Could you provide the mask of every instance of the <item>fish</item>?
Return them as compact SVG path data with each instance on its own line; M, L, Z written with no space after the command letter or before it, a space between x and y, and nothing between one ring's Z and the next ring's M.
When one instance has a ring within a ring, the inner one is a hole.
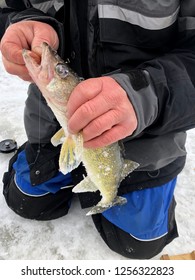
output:
M101 199L96 205L94 205L86 215L94 215L102 212L116 205L122 205L127 202L126 198L117 195L119 186L122 180L137 168L139 165L138 163L124 158L121 146L119 141L101 148L85 148L83 142L82 131L76 134L71 134L68 129L67 104L70 96L73 90L82 80L57 53L58 52L51 47L45 41L42 46L41 60L39 64L33 57L31 51L24 49L23 54L25 65L28 70L29 74L34 82L40 90L48 105L53 112L61 127L61 128L51 139L51 143L55 146L61 145L61 149L59 159L59 169L63 174L67 174L79 166L81 161L85 168L87 176L84 176L82 181L71 190L75 193L92 192L100 191Z

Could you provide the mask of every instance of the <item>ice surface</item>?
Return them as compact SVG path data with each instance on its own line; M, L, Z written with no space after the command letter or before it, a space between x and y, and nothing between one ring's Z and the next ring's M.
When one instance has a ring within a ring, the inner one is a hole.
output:
M44 222L24 219L18 216L7 207L2 192L2 175L7 168L8 162L12 154L0 154L0 186L1 190L0 201L0 259L11 260L57 260L61 259L68 260L88 260L101 259L109 260L126 259L113 252L106 246L96 230L90 217L86 215L88 209L82 211L76 195L68 215L56 220ZM179 233L180 237L176 239L164 249L162 253L153 259L159 259L161 254L179 254L189 252L195 249L195 129L188 131L187 149L188 153L187 162L185 168L179 176L178 183L175 194L177 202L176 214ZM26 139L23 122L23 111L28 83L22 82L19 78L9 75L5 71L0 60L0 141L8 138L15 139L21 146Z

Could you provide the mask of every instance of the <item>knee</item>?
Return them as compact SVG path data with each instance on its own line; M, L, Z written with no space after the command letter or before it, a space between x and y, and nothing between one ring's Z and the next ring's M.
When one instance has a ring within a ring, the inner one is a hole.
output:
M118 232L118 230L117 229L118 243L119 243L118 247L120 248L117 253L118 253L128 258L135 259L150 259L160 253L165 246L166 244L166 236L164 236L158 239L150 241L141 241L136 239L129 234L125 232ZM116 248L115 244L110 244L110 248L114 250Z
M104 218L102 215L94 215L93 218L94 223L100 234L103 239L110 249L123 256L127 258L136 259L150 259L161 252L164 247L167 243L167 235L163 236L158 239L150 241L141 241L136 239L126 232L117 227Z
M4 175L4 188L3 192L6 202L10 209L12 209L15 213L24 218L30 219L41 220L50 220L58 218L67 214L69 209L72 196L71 189L66 189L68 190L63 189L54 194L46 192L45 194L37 196L30 195L20 190L19 186L16 185L14 178L14 172L12 169L12 172L8 174L8 173ZM9 176L9 180L5 179Z

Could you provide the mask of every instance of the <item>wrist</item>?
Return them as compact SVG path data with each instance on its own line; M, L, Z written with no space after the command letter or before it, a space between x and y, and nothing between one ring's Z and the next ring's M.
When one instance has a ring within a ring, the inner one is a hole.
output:
M132 104L137 117L138 125L137 123L137 128L134 132L131 137L134 137L140 134L145 129L151 125L155 120L157 116L158 112L158 100L152 83L150 79L149 73L145 70L136 69L128 72L129 73L122 73L111 75L120 85L126 92L128 97Z

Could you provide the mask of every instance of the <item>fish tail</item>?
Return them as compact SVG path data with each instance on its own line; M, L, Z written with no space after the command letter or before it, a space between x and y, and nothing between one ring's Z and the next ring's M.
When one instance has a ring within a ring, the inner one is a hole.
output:
M95 215L96 214L101 213L110 208L117 205L122 205L126 203L127 203L127 199L123 197L119 196L117 196L112 203L108 204L105 204L101 201L95 206L86 214L87 216L91 215Z
M82 146L82 141L80 138L80 136L74 136L69 135L65 140L61 148L59 161L60 171L64 174L66 174L70 172L75 169L79 165L81 161L82 152L83 144Z

